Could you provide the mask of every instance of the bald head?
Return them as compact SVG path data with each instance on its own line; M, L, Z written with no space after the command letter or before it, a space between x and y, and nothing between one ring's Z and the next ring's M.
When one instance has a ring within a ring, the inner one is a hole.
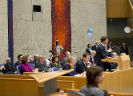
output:
M71 53L68 51L67 50L66 55L67 57L71 57Z
M98 41L97 42L96 40L95 45L98 45Z
M6 64L11 64L11 58L9 56L6 60Z
M37 54L34 55L34 60L39 60L39 55Z

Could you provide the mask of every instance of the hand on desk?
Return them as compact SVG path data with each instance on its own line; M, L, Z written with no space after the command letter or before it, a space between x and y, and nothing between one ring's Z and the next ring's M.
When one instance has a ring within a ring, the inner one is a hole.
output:
M112 52L112 51L111 47L108 51L107 49L108 52Z

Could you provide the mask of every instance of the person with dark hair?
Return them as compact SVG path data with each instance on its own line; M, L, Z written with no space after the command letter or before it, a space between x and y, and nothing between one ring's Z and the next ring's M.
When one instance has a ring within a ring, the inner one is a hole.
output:
M98 40L97 42L96 40L95 45L92 46L92 50L96 51L96 49L98 45Z
M22 59L23 55L21 54L20 53L17 57L18 60L15 64L15 68L19 65L21 65L22 61Z
M39 58L38 54L35 54L34 57L34 59L32 63L35 64L35 68L39 68Z
M128 52L128 48L126 44L127 43L123 43L121 48L119 49L121 49L120 52L121 53L125 53L126 55L130 54Z
M91 44L88 44L87 46L86 53L90 54L91 56Z
M9 56L6 60L6 64L4 65L4 69L1 71L5 74L14 74L15 70L14 66L11 62L11 58Z
M80 92L84 94L86 96L109 96L108 92L105 90L101 90L103 89L98 88L98 84L101 84L102 83L104 78L103 73L103 69L101 67L95 66L91 66L93 67L88 68L86 72L86 74L87 84L80 89Z
M88 53L84 53L82 57L82 60L78 61L76 64L76 69L75 67L76 72L80 74L84 72L85 71L86 71L87 66L88 68L88 63L90 59L90 55Z
M29 63L30 62L28 54L27 56L23 56L22 59L21 70L22 74L24 72L33 72L33 68L32 67Z
M53 56L52 61L51 67L61 68L61 64L60 66L58 56Z
M56 54L59 58L61 52L63 49L63 47L59 44L59 40L57 38L56 43Z
M50 65L52 62L53 55L51 54L47 60L46 61L46 65L50 67Z
M107 59L108 55L109 57L112 51L111 49L107 50L106 49L105 47L108 43L108 37L106 36L102 36L101 38L101 42L98 46L96 50L96 56L95 57L96 61L96 65L101 67L104 68L105 72L107 68L108 69L110 70L108 71L111 71L111 67L110 63L102 62L101 59L105 59L106 57Z

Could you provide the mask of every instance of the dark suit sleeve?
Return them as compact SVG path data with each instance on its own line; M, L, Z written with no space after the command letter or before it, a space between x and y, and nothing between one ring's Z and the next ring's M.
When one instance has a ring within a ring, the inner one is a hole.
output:
M96 50L96 46L92 46L92 50Z
M83 67L82 64L80 62L76 64L76 72L80 74L81 73L85 71L84 69L84 65Z
M128 55L129 54L128 47L126 47L127 51L126 55L127 54Z
M89 60L91 64L93 64L92 57L90 57L90 60Z
M107 58L107 55L108 57L110 53L108 52L104 49L100 47L99 50L100 55L101 53L102 58Z
M87 47L86 52L90 54L91 53L89 49Z

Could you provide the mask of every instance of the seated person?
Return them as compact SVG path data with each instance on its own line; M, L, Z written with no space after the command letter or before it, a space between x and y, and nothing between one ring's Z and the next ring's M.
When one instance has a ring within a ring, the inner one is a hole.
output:
M112 52L111 54L112 58L118 58L118 56L116 52Z
M60 64L59 65L59 61L58 56L54 56L52 59L52 62L51 67L62 68Z
M35 68L35 64L33 62L33 58L30 54L29 57L29 62L30 60L29 64L31 65L33 69Z
M82 73L87 70L85 69L88 67L88 63L90 59L90 55L88 53L84 53L82 57L82 60L78 61L76 64L76 69L75 67L76 73L82 74L80 73Z
M81 93L82 93L86 96L109 96L107 92L108 91L103 90L98 88L98 84L101 84L102 83L104 78L103 75L103 69L101 67L95 66L91 66L93 67L88 68L86 72L86 74L87 84L80 89Z
M34 59L32 63L35 64L35 68L39 68L39 58L38 54L35 54L34 57Z
M87 46L86 53L90 54L91 56L91 44L88 44Z
M71 57L71 53L68 51L67 50L66 55L62 60L61 62L60 62L62 66L64 65L69 57Z
M51 56L46 60L46 65L50 67L50 65L52 62L53 55L49 55Z
M91 53L90 60L89 60L92 66L96 64L95 58L96 52L96 51L92 50Z
M23 55L21 54L20 54L17 56L18 60L15 64L15 68L19 65L21 65L22 61L22 59Z
M111 55L112 58L118 58L118 56L116 52L112 52ZM117 63L111 63L112 69L116 69L118 65Z
M75 59L77 59L73 57L69 57L66 62L67 63L63 65L63 70L66 70L73 69L76 61ZM76 72L74 71L72 72L71 72L65 75L68 76L72 76L76 75Z
M0 73L2 73L2 72L5 68L3 64L0 64Z
M11 58L7 58L6 60L6 64L4 66L3 73L10 74L14 74L15 70L15 68L13 64L11 64Z
M22 74L24 72L33 72L33 68L32 67L29 63L30 62L28 54L27 56L23 56L22 59L21 70Z
M46 57L41 56L40 59L39 68L39 72L48 72L49 70L49 68L46 63L45 58Z

